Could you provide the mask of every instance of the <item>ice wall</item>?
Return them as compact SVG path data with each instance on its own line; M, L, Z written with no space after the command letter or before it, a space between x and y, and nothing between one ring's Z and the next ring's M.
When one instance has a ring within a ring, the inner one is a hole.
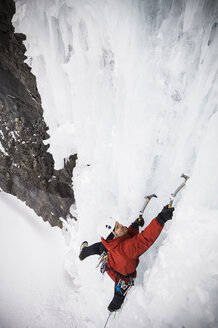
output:
M50 128L50 150L53 154L57 167L62 167L63 158L76 151L78 158L73 180L79 223L79 228L72 242L73 247L78 247L81 241L88 238L90 243L97 239L96 225L103 218L114 215L127 225L138 215L145 194L155 192L159 197L146 211L146 224L168 202L169 196L181 181L179 177L183 171L191 176L186 188L175 202L176 209L173 222L168 223L158 242L140 261L138 286L132 291L118 320L113 322L114 327L131 326L144 327L146 322L151 327L216 327L218 318L216 313L218 284L217 223L218 206L217 195L218 178L217 129L218 125L217 100L218 64L217 60L218 38L217 28L218 6L217 1L138 1L63 0L47 1L20 0L16 2L17 13L14 17L15 30L25 33L28 59L36 76L45 112L45 119ZM76 278L81 293L78 301L87 320L81 323L81 327L101 327L107 310L104 303L97 303L101 316L95 313L95 304L90 304L90 299L98 292L98 297L106 302L108 296L104 296L102 279L96 277L96 271L90 271L88 278L86 272L96 262L88 261L89 266L76 260L77 253L71 248L71 260L75 257L75 263L68 264L68 269Z

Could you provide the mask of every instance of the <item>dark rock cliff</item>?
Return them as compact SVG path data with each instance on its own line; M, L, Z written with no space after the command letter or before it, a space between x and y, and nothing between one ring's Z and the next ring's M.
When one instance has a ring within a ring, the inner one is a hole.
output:
M52 155L47 151L50 145L44 145L43 140L49 139L48 128L44 122L40 96L37 89L36 80L31 71L30 67L24 63L26 49L22 42L25 40L25 35L14 33L14 29L11 22L12 17L15 12L15 5L13 0L1 0L0 5L0 186L4 191L17 197L23 201L36 212L37 215L42 217L44 221L48 221L53 226L63 227L60 218L72 217L70 213L70 207L74 202L74 195L71 182L73 169L76 161L76 155L71 155L65 162L64 168L58 171L54 169L54 161Z

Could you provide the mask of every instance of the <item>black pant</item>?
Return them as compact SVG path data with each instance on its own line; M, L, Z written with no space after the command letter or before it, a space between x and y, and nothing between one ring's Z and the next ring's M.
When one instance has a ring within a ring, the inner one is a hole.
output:
M100 255L104 252L107 252L107 250L104 245L100 242L93 244L89 246L83 248L81 253L79 257L80 257L80 260L84 260L87 257L91 255Z

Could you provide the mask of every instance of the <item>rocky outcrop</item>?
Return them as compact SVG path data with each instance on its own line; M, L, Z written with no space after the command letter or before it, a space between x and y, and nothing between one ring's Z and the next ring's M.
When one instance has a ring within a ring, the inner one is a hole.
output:
M72 173L76 160L76 155L72 155L65 161L64 168L58 171L54 169L54 161L52 156L48 151L49 145L45 145L43 141L49 138L48 128L44 122L40 96L37 89L36 80L31 71L30 67L24 63L26 50L23 41L26 35L14 33L14 29L11 23L12 16L15 12L15 3L11 0L1 0L0 5L0 186L4 191L17 197L23 201L45 220L49 222L52 226L56 226L62 227L62 222L60 218L72 217L70 213L70 208L74 201L74 194L72 188Z

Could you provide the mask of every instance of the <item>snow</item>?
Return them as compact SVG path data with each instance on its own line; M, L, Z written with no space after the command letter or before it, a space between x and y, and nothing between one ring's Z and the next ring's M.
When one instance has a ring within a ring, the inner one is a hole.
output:
M66 246L63 237L58 228L51 228L49 224L44 222L35 215L33 211L25 206L25 204L10 195L0 192L1 219L0 240L0 260L1 264L0 277L0 328L45 327L45 322L49 321L49 327L60 327L66 320L66 308L69 319L74 320L73 316L70 315L72 282L64 269L64 259L66 250Z
M113 295L113 283L106 275L102 276L96 268L98 257L91 257L80 263L78 257L79 246L84 239L91 243L99 240L96 228L100 221L111 216L128 225L136 218L143 204L145 194L158 194L158 199L152 199L145 212L146 226L169 201L169 196L183 180L179 176L183 173L191 176L186 186L177 196L174 203L176 209L172 222L168 222L156 243L141 258L135 287L130 291L121 312L109 320L108 327L149 327L153 328L202 327L217 328L218 286L218 204L217 197L218 175L218 155L217 151L218 137L217 91L218 67L217 54L218 36L215 32L218 12L218 3L201 1L137 1L39 0L16 0L16 12L13 21L17 32L26 33L27 60L36 76L44 110L44 117L50 129L50 150L54 156L56 168L61 168L65 157L77 152L78 158L73 180L76 202L72 209L72 214L77 216L78 222L67 222L63 231L66 244L60 251L64 264L57 258L51 265L52 272L65 269L65 274L71 277L73 283L67 284L66 279L60 279L60 284L53 283L49 274L46 279L61 296L62 300L48 298L43 292L37 307L45 301L48 307L39 314L30 303L20 320L19 311L14 313L14 320L32 328L43 326L49 327L103 327L107 317L107 307ZM33 292L40 289L37 279L32 278ZM31 319L34 313L38 314L39 323ZM38 275L43 266L39 263L35 270ZM9 312L5 311L5 315L13 327ZM48 235L55 233L58 239L61 235L49 229ZM4 303L9 308L12 299ZM22 249L22 257L25 261L26 255ZM55 319L50 315L56 310Z

